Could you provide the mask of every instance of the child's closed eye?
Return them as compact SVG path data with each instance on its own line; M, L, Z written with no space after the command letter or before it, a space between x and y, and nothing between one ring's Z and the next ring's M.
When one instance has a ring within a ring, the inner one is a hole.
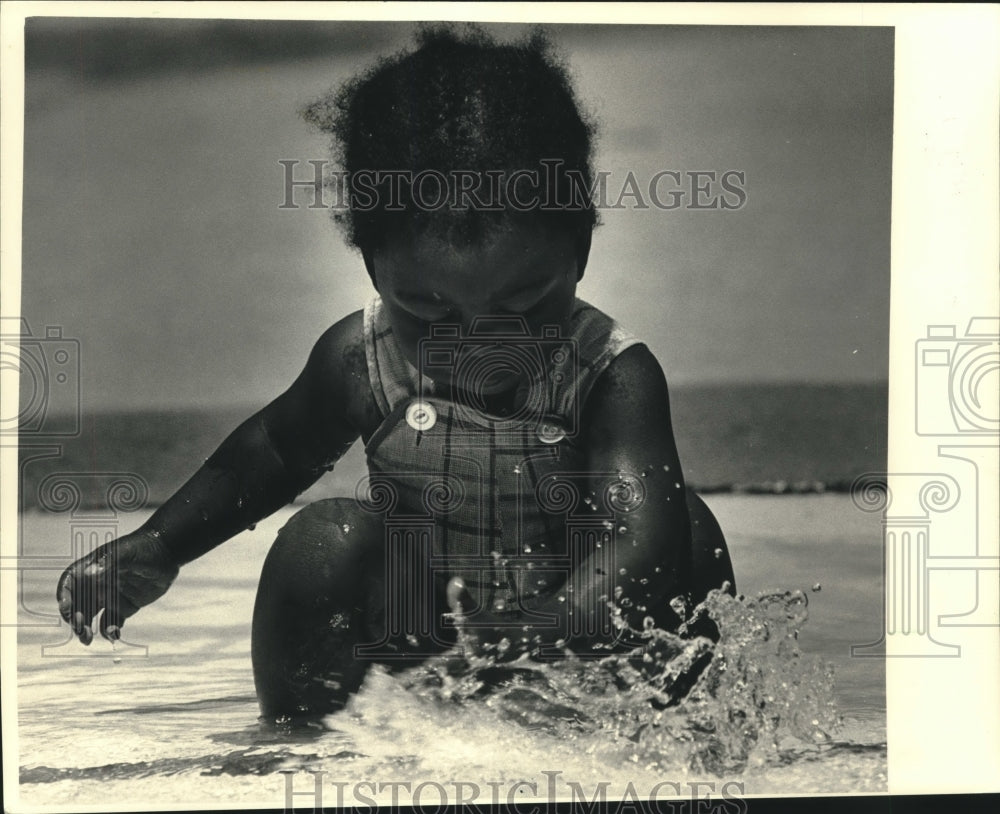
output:
M431 323L444 322L455 319L455 312L446 303L417 300L401 300L399 304L414 318L423 322Z

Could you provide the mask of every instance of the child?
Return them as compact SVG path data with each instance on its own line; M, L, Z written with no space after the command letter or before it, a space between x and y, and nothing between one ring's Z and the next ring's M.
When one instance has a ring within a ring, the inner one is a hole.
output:
M405 665L455 643L457 627L466 645L490 650L499 659L562 654L599 655L638 643L630 633L652 623L677 630L690 603L734 580L722 533L704 504L685 488L672 434L665 377L649 350L601 312L574 297L586 266L596 214L588 195L592 128L582 119L567 78L540 34L519 45L499 45L475 29L463 35L441 27L423 32L416 51L387 60L306 111L307 118L334 136L347 179L350 207L345 223L349 241L359 249L378 296L364 308L335 323L317 342L303 371L287 391L234 431L196 474L140 528L71 565L58 582L59 612L86 645L96 632L115 640L125 619L166 592L181 567L291 501L327 471L360 436L365 445L371 480L355 499L322 500L299 511L281 530L264 563L253 618L252 654L257 695L266 718L312 718L338 709L359 685L371 660Z

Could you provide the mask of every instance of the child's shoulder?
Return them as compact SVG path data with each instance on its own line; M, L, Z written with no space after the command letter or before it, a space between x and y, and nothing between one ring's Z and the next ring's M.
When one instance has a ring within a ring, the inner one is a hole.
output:
M310 358L310 364L334 374L338 373L351 374L357 372L358 368L366 369L363 326L364 326L363 311L357 310L341 319L329 327L319 338L314 345Z
M666 404L667 394L666 376L659 361L649 347L614 318L591 304L578 299L575 306L572 321L574 337L578 344L579 364L593 368L596 374L587 390L583 408L590 414L620 414L627 404L644 412Z
M358 310L342 318L327 329L315 343L306 366L305 376L308 391L313 399L333 410L346 412L349 419L363 430L369 422L369 416L372 412L372 397L365 350L363 311Z
M577 346L578 363L582 370L593 371L586 401L591 403L597 396L612 395L619 398L655 389L664 376L661 366L646 344L613 317L583 300L577 299L571 320L571 335Z

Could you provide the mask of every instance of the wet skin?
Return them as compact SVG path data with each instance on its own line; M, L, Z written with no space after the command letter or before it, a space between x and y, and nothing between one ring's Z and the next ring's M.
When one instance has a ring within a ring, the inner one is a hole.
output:
M67 568L56 589L61 614L85 644L97 633L117 639L125 619L166 592L180 567L287 504L317 480L359 438L367 440L383 421L372 396L365 359L361 312L355 312L330 328L317 342L302 373L283 394L235 430L197 473L137 531L100 548ZM690 524L682 474L671 428L667 387L661 367L647 348L640 345L623 352L596 382L581 415L582 438L588 451L588 471L644 473L645 502L619 520L627 530L617 535L615 557L619 575L610 575L622 591L618 599L631 623L641 628L641 607L656 608L656 622L664 627L677 626L668 599L690 592L694 583ZM429 236L398 237L379 250L365 252L365 264L385 304L402 351L416 368L419 342L435 323L458 324L467 333L478 315L522 315L536 337L543 325L564 325L570 315L578 281L586 267L589 240L518 225L498 235L491 242L461 249ZM594 576L584 566L573 577L574 591L538 610L561 617L595 607L595 598L614 592L609 577ZM477 613L474 639L495 641L515 634L508 617ZM516 378L504 374L488 382L486 396L501 404L518 391ZM449 585L449 600L455 613L463 611L461 585ZM732 580L727 554L718 572ZM283 631L309 620L284 619ZM95 616L104 608L99 631L94 631ZM718 585L722 580L713 572L707 584ZM432 371L445 382L448 370ZM594 491L605 488L603 480L594 482Z

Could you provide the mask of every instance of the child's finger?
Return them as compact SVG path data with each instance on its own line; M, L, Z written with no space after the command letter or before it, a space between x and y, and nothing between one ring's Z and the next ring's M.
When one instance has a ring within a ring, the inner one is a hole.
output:
M93 639L93 633L91 627L88 625L83 625L78 635L81 642L85 645L89 645Z
M463 612L463 606L462 602L463 596L467 593L464 581L461 577L452 577L448 583L446 591L448 604L451 611L455 616L461 616Z
M118 613L109 609L105 609L100 622L100 634L105 638L112 641L116 640L120 638L120 629L124 621Z
M70 585L72 578L70 569L66 569L61 576L57 588L57 601L60 614L63 620L73 626L73 592Z

